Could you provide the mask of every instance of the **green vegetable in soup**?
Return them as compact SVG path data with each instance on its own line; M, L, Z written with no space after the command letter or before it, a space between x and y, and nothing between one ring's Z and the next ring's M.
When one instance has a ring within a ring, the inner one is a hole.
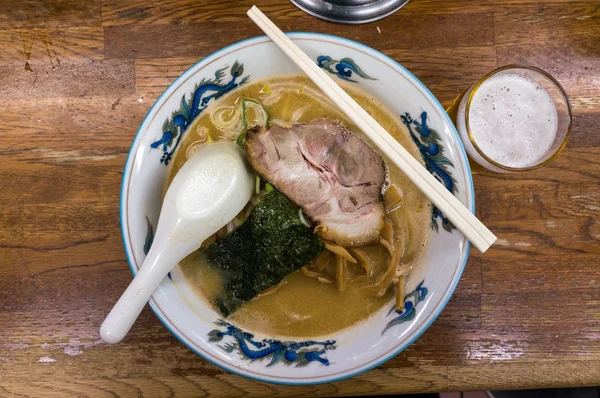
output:
M288 274L298 270L324 250L324 243L300 219L296 208L284 195L275 190L271 190L254 209L246 221L226 237L217 241L205 249L210 262L223 270L227 282L222 292L216 299L216 305L225 317L234 312L244 303L248 301L267 288L277 284Z
M245 149L245 142L247 130L252 130L260 126L270 128L270 113L260 102L250 99L242 99L242 116L243 131L236 137L236 143L243 149ZM248 108L252 108L256 113L257 118L253 121L248 122L247 118Z

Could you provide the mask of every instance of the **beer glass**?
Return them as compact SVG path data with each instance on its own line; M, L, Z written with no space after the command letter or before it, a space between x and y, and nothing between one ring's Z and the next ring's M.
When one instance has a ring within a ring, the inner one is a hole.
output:
M508 65L491 71L457 97L447 111L459 132L475 174L486 171L499 173L528 171L547 165L560 153L565 146L569 137L572 123L571 109L567 94L558 81L546 72L538 68L528 66Z

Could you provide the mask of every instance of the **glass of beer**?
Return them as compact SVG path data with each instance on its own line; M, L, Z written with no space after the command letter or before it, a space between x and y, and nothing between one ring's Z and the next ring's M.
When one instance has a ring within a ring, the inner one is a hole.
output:
M559 83L550 75L541 69L527 66L509 65L491 71L458 97L447 110L458 130L470 160L474 173L485 170L503 173L533 170L549 163L560 153L565 146L569 137L572 123L571 107L566 93Z

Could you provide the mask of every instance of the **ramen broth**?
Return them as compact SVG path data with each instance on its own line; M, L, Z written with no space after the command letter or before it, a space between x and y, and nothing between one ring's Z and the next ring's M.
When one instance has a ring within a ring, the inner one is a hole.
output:
M308 338L332 333L349 327L377 312L385 305L392 302L395 288L391 286L382 298L367 294L362 287L372 284L386 269L389 256L381 244L362 248L372 261L374 268L371 276L360 278L348 284L346 292L339 292L334 283L323 283L298 271L287 276L278 289L267 295L261 295L245 304L227 318L231 322L248 331L271 335ZM220 99L203 111L188 129L170 166L169 183L188 157L204 145L221 140L235 141L236 137L223 133L211 121L211 110L225 106L238 106L244 98L258 100L269 112L271 123L295 121L307 122L320 117L340 120L349 128L372 145L353 123L332 104L307 77L299 76L281 76L244 85ZM384 156L388 167L388 182L399 188L403 195L402 206L387 215L394 225L394 231L401 231L405 239L401 263L415 266L421 257L429 230L432 203ZM179 266L182 274L198 295L212 303L224 285L219 270L208 262L202 251L197 251L182 261ZM353 87L343 84L343 88L420 162L421 157L405 126L378 101ZM364 273L359 264L348 263L351 281ZM248 125L252 125L252 115L251 111L247 115Z

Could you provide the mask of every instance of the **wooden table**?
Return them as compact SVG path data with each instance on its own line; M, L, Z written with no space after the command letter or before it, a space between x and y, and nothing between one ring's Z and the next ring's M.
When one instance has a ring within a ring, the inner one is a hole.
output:
M357 40L386 53L414 72L445 105L483 74L497 66L512 63L534 64L552 73L569 93L574 112L572 137L565 151L548 167L525 174L475 177L477 213L499 237L498 243L484 256L473 250L457 292L441 315L416 343L386 364L346 381L311 387L292 387L263 384L229 374L199 358L175 339L146 308L125 343L108 347L99 339L98 326L131 279L122 245L119 224L119 189L124 162L136 129L155 99L175 77L199 59L223 46L261 33L244 14L252 3L239 1L1 0L0 5L0 349L0 396L189 396L346 395L598 385L600 377L600 6L597 0L414 0L394 16L363 26L345 26L322 22L303 13L285 0L256 2L284 30L325 32Z

